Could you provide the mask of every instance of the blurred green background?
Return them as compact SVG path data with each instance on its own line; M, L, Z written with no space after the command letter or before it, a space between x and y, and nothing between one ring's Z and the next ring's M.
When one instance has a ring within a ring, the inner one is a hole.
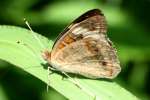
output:
M0 0L0 25L13 25L27 28L23 20L24 17L29 21L34 31L47 37L50 39L55 39L58 34L70 23L79 16L90 9L97 8L101 9L105 15L107 19L108 27L108 35L115 45L118 51L119 58L121 62L122 71L118 77L114 80L120 85L125 88L138 97L143 100L150 100L150 68L150 33L149 35L150 29L149 30L150 22L150 0ZM66 98L51 88L49 92L50 93L46 93L46 84L42 82L36 78L6 62L0 60L0 100L66 100Z

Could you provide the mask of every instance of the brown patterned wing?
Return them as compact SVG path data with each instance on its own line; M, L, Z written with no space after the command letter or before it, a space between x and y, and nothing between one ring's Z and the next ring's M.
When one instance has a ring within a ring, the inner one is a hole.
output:
M51 53L51 57L47 59L50 64L58 70L66 72L78 74L91 78L113 78L118 75L121 69L119 63L119 61L117 57L115 49L112 46L106 35L106 24L104 15L102 14L100 10L96 9L89 11L81 16L77 19L67 28L65 30L58 38L58 39L55 44Z
M82 15L72 22L68 27L64 29L64 31L59 34L54 44L55 45L58 39L59 40L62 36L63 35L69 31L72 26L78 24L87 19L91 17L97 16L101 16L102 17L101 20L100 25L101 23L100 29L101 27L100 31L104 31L105 34L107 30L106 28L106 24L104 16L100 10L98 9L95 9L91 10Z
M100 10L96 9L92 9L94 10L91 10L82 15L74 21L60 34L59 35L56 40L53 46L53 51L57 51L63 48L67 45L73 42L83 39L83 37L85 37L91 35L95 36L96 37L100 35L98 34L105 34L107 30L106 27L106 23L104 15L102 14Z

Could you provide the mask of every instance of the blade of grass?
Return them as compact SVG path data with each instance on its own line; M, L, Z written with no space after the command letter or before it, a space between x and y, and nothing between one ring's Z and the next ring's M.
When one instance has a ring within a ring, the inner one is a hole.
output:
M46 38L36 33L33 33L25 29L13 26L0 26L0 59L4 60L22 69L36 77L47 84L48 79L47 78L47 70L43 68L44 67L40 64L44 62L43 61L41 55L41 51L45 50L37 43L32 34L37 34L39 38L45 47L47 47L51 48L53 43L54 42L50 41ZM79 81L81 86L88 91L96 95L96 99L99 100L137 100L137 98L129 92L120 86L116 83L111 81L107 81L99 79L100 80L82 79L78 79L80 78L76 79ZM62 76L55 73L55 74L50 75L50 81L51 79L50 86L52 87L57 91L62 94L67 98L73 100L93 100L93 97L84 92L66 79L62 81Z

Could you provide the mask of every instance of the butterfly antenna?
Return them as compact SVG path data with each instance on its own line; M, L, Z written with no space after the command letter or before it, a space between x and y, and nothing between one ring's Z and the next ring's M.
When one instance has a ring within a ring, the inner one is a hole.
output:
M31 27L29 23L26 19L25 17L24 20L24 21L27 26L32 33L33 33L35 34L32 34L34 38L38 41L39 45L43 48L46 48L44 46L36 34L34 32Z

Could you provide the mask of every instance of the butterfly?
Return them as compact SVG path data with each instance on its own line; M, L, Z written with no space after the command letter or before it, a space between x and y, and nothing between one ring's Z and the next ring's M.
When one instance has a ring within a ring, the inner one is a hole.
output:
M52 52L46 51L44 51L42 56L52 67L58 71L69 73L77 74L85 77L94 79L99 78L107 78L112 79L116 77L120 72L121 70L120 63L117 56L116 51L112 43L107 36L106 31L107 33L107 27L104 14L98 9L94 9L89 11L82 15L70 24L63 32L59 34L52 48Z

